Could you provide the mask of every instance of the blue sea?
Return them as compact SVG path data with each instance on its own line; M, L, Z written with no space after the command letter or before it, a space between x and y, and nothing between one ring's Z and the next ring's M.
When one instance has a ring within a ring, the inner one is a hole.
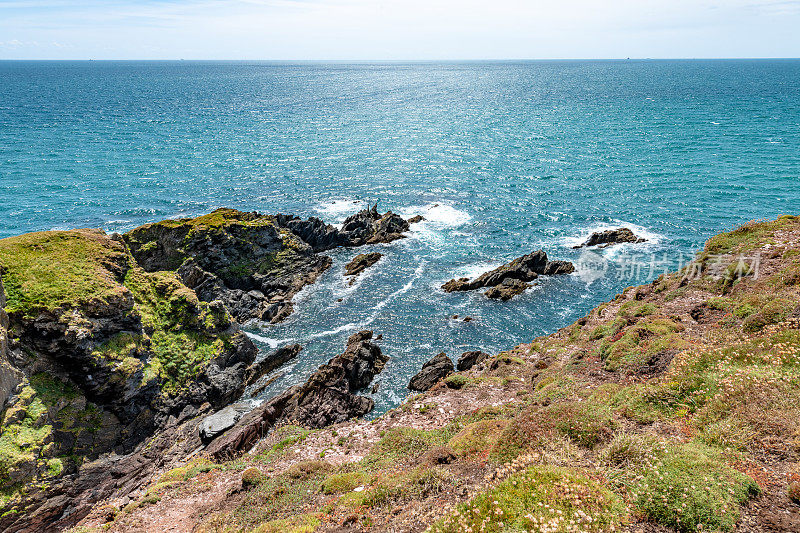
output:
M91 227L121 232L150 221L201 214L221 206L320 217L334 224L371 202L408 216L422 214L427 218L402 241L373 247L385 257L350 287L342 277L344 263L361 250L333 250L334 267L297 297L295 315L279 326L251 324L246 328L264 351L292 341L307 347L295 363L284 368L262 399L302 380L320 364L341 351L349 334L367 328L383 335L382 348L391 358L375 397L378 414L406 398L408 380L423 362L442 350L452 357L476 348L495 353L567 325L625 288L651 279L691 258L708 237L747 221L800 212L800 60L704 61L574 61L419 63L129 62L0 62L0 238L36 230ZM506 303L486 300L480 293L444 294L438 287L453 276L473 276L540 247L552 257L596 266L572 275L546 279L520 297ZM595 229L628 225L649 242L601 250L587 262L573 247Z

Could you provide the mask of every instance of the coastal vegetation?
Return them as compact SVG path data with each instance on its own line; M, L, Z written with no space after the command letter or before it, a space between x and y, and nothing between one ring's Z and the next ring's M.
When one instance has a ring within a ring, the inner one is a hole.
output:
M569 326L475 363L470 369L444 375L434 386L374 420L354 419L304 427L295 419L283 418L245 454L206 453L199 444L143 479L144 489L124 500L114 496L95 503L74 531L122 531L176 527L212 532L268 531L637 531L647 527L678 532L800 529L800 311L800 217L787 216L771 222L755 222L709 240L694 262L645 286L631 287ZM84 266L100 276L91 290L69 291L84 277L81 268L72 277L27 279L22 269L37 269L55 235L0 241L3 279L16 336L32 317L63 308L83 310L122 301L140 329L105 335L88 353L113 368L120 384L158 383L160 394L175 398L199 381L203 366L228 350L235 333L225 307L202 302L175 271L147 271L113 240L83 231L58 237L86 249L77 255L94 257ZM96 443L119 418L86 398L85 387L75 377L32 373L21 386L16 403L5 410L0 446L4 504L10 513L25 491L75 469L71 452L47 451L54 431L93 434ZM344 354L373 346L367 333ZM225 226L227 218L215 215L205 225ZM18 477L25 460L37 473ZM302 396L314 393L306 383Z

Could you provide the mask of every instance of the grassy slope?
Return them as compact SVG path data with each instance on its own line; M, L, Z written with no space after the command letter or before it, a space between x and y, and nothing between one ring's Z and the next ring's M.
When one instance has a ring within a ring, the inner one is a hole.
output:
M112 530L173 525L205 531L424 531L631 531L800 530L800 508L789 496L799 497L800 397L800 218L785 217L773 222L751 224L710 240L694 265L644 286L630 289L567 328L492 358L483 369L462 373L373 422L352 422L313 432L287 425L272 433L252 454L219 465L200 458L156 481L144 497L121 511L89 517L84 526L89 529L104 523ZM757 277L753 259L740 264L738 254L760 254Z

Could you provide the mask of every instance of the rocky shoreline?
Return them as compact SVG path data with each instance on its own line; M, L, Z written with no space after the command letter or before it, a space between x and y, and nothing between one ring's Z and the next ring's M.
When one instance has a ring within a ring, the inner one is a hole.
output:
M0 407L2 415L0 470L0 530L27 531L60 530L80 520L97 500L131 493L155 471L196 451L222 431L207 420L212 413L230 407L235 418L248 409L231 407L248 386L297 355L301 346L286 347L256 363L257 349L239 328L239 323L255 319L275 323L292 313L292 297L329 267L332 259L320 253L331 248L390 242L404 237L409 223L391 212L380 214L374 206L348 218L340 230L314 218L306 220L284 215L264 215L223 208L200 217L147 224L120 236L93 230L51 231L0 240ZM322 424L368 413L373 401L351 394L381 369L386 359L365 333L345 353L315 374L318 382L284 397L281 412Z

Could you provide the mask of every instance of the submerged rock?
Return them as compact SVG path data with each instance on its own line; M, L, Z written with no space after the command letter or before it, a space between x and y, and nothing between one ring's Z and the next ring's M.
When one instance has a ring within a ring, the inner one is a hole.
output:
M388 359L372 341L372 331L362 331L349 337L344 353L333 358L309 377L305 384L293 387L247 414L231 429L210 444L207 450L214 457L223 458L248 449L276 423L285 420L311 428L319 428L365 415L374 408L373 399L355 393L367 387L376 375L382 371Z
M425 363L420 371L409 382L408 388L413 391L426 391L433 387L439 380L446 377L454 372L454 363L445 353L441 353Z
M345 276L352 276L356 277L362 273L365 270L376 263L382 258L382 254L375 252L370 252L372 253L360 254L353 258L345 267Z
M621 243L639 243L646 242L646 239L637 237L631 229L623 227L619 228L592 233L585 243L574 247L575 248L590 247L594 246L605 247Z
M487 297L506 300L522 292L530 286L527 282L537 279L539 275L556 275L573 273L575 269L573 263L566 261L549 261L546 254L543 250L539 250L518 258L489 272L485 273L473 280L466 278L454 279L445 283L442 288L445 292L466 291L475 290L486 287L494 288L486 292Z
M490 355L481 351L470 351L462 354L457 363L457 371L463 371L470 370L474 366L484 361L490 357Z

